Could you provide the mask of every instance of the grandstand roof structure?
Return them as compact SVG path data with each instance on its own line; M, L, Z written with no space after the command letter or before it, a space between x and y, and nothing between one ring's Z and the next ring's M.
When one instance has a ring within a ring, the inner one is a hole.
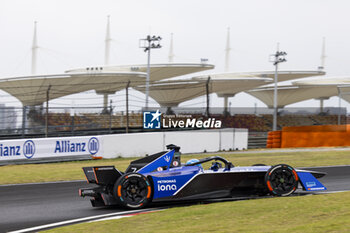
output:
M181 80L169 80L165 81L161 81L151 84L149 88L149 95L163 107L174 107L183 102L203 95L206 93L206 87L205 82L201 81ZM134 87L137 91L145 92L145 85L141 85L143 86Z
M321 76L326 74L326 72L317 70L318 71L278 71L278 82L288 81L297 79L315 76ZM265 77L274 78L275 72L273 71L264 71L262 72L250 72L251 75L255 75L258 77Z
M155 82L150 86L150 96L162 106L171 107L179 106L178 105L183 102L206 94L206 84L208 80L208 76L202 76L200 77L193 78L190 80L171 80ZM243 78L237 77L233 78L220 78L216 77L212 78L210 75L209 84L209 93L218 93L230 90L231 92L235 91L236 93L269 83L272 80L269 78L259 78L255 77ZM145 92L145 85L134 88L142 92Z
M207 70L214 69L215 67L214 65L203 63L164 63L162 64L150 64L150 81L157 81L161 80L180 76ZM70 70L66 71L66 73L74 73L89 72L92 70L107 72L142 72L147 73L147 64L141 64L139 65L129 65L113 66L93 67L89 67Z
M302 78L316 76L324 75L327 74L323 71L316 70L318 71L278 71L278 82L288 81ZM255 77L266 78L270 78L274 79L275 71L255 71L253 72L232 72L228 73L214 74L210 76L213 77L224 78L229 77Z
M128 81L130 81L130 87L132 87L144 84L146 77L147 65L131 65L129 66L116 66L90 67L66 71L65 74L41 75L33 75L20 77L6 78L0 79L0 88L20 100L24 106L40 105L47 100L46 92L49 90L49 100L94 89L99 94L112 94L126 87ZM151 64L151 80L160 80L215 68L213 65L198 63L191 63L187 64L183 63L173 63L169 64Z
M338 86L338 93L342 99L343 99L350 103L350 86L348 85L341 85L343 86Z
M336 87L322 86L309 86L311 87L287 85L285 86L278 86L278 102L277 104L278 108L282 108L287 105L291 104L310 99L321 99L328 98L332 96L338 95L338 91ZM267 105L269 108L273 108L273 104L274 88L272 87L263 87L265 88L260 88L253 90L247 91L247 93L257 98Z
M24 106L40 105L47 100L46 94L49 89L49 100L94 89L99 94L112 94L126 87L127 82L131 81L129 86L145 93L145 87L144 83L146 77L147 65L142 65L105 66L97 67L90 67L68 70L64 74L48 75L35 75L0 79L0 88L20 100ZM202 63L165 63L163 64L151 64L150 69L151 86L150 87L150 96L162 106L172 107L177 106L183 102L206 94L206 84L209 77L209 93L215 93L222 97L234 96L237 93L268 84L273 82L274 71L252 72L244 72L213 74L196 76L190 79L171 79L171 78L192 73L213 69L214 65ZM318 98L319 93L312 94L308 91L308 95L299 95L303 91L310 90L311 87L304 87L296 92L298 88L282 87L279 93L279 106L282 107L289 104L312 98ZM323 71L279 71L279 81L284 81L325 74ZM260 99L269 106L271 106L272 97L270 88L262 88L253 90L248 93ZM294 85L327 85L327 81L323 84L316 84L300 81ZM333 89L320 93L330 95L335 95ZM297 96L292 96L293 89ZM287 93L283 96L283 92Z
M210 77L210 93L217 93L220 97L220 94L224 94L228 93L232 96L237 93L271 83L273 79L267 78L248 76L244 77L237 75L234 73L223 73L221 74L216 74L204 76L193 77L192 80L197 80L206 81Z
M221 80L227 79L242 78L240 79L246 78L246 82L242 84L248 88L240 87L231 89L221 90L217 92L218 96L233 96L237 93L242 91L249 90L253 88L265 85L273 82L275 73L274 71L257 71L255 72L239 72L231 73L233 72L227 73L215 74L209 75L213 79L223 79ZM314 76L325 75L325 72L321 71L278 71L278 82L288 81L302 78ZM208 75L194 77L194 79L201 78L203 79L208 77ZM261 79L259 84L258 78L265 78L265 80ZM253 82L254 78L257 81Z
M264 71L262 72L241 72L233 73L231 72L215 74L211 74L196 76L189 80L176 80L174 79L167 81L154 82L150 87L150 96L162 106L173 107L177 106L181 103L206 94L206 82L210 76L209 89L209 93L215 93L220 97L230 97L240 92L250 90L254 88L272 83L274 75L274 71ZM285 81L307 77L326 74L322 71L279 71L279 81ZM145 85L134 88L145 93Z
M96 90L101 89L112 88L113 90L117 88L125 88L126 82L130 80L135 85L139 85L141 81L144 82L146 75L145 73L137 72L94 72L92 73L80 73L48 75L37 75L0 79L0 88L15 97L22 102L23 106L28 106L39 105L47 100L46 94L49 89L49 98L50 100L64 96L95 89Z
M312 79L314 80L305 80L293 82L293 85L297 86L312 87L326 87L333 90L333 91L336 90L336 92L333 96L339 95L341 98L350 103L350 78L348 77L336 77L334 78L329 78L318 80Z
M302 80L293 82L293 85L298 86L343 86L350 85L350 78L348 77L333 77L335 78L330 78L314 79Z

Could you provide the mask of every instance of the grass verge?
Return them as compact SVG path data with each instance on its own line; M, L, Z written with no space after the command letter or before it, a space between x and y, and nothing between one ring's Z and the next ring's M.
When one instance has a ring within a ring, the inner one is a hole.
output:
M264 232L349 232L350 226L350 192L321 195L304 196L262 199L219 203L203 205L197 205L186 207L172 208L164 211L144 214L122 219L91 223L86 223L59 228L47 231L51 233L80 232L145 232L165 232L169 233L176 232Z
M136 158L120 158L118 159L109 159L86 161L43 164L17 165L0 166L0 184L28 183L35 182L63 181L68 180L81 180L85 179L84 175L81 168L85 166L115 165L119 170L124 171L132 160ZM238 152L221 154L221 156L227 159L237 166L248 166L259 163L270 165L285 163L295 167L323 166L328 165L339 165L350 164L350 151L324 151L320 152L286 152L266 154L267 153L240 153ZM206 154L184 155L181 157L183 162L193 158L203 158L211 155L207 152Z

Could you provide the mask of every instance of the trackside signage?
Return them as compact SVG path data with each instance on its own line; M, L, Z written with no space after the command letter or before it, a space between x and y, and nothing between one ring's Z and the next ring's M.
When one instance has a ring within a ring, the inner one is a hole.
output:
M29 159L42 158L55 157L81 155L102 156L103 151L102 148L102 137L98 136L94 136L90 137L72 137L56 138L34 139L8 140L4 140L0 141L0 161L7 160Z

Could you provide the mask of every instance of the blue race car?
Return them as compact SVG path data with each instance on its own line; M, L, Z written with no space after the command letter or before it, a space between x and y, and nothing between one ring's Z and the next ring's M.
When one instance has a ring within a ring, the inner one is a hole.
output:
M180 155L180 147L171 144L167 146L168 151L160 152L131 162L129 166L124 173L112 166L84 167L83 170L87 179L88 183L95 183L97 186L90 188L79 189L79 195L83 197L87 196L91 197L91 202L93 207L116 205L132 209L143 208L151 203L175 201L201 200L206 199L228 198L241 196L262 195L287 196L295 192L299 183L304 191L319 191L327 189L316 179L323 177L327 173L295 169L288 165L282 164L271 166L260 164L247 167L235 167L232 163L221 157L217 156L210 157L198 160L190 160L185 164L181 164ZM211 161L213 162L209 170L203 169L202 164Z

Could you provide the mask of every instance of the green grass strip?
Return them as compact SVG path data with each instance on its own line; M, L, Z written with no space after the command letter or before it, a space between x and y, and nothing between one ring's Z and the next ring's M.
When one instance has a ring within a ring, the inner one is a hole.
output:
M55 233L78 232L96 233L111 232L121 232L125 233L132 232L157 233L162 232L173 233L182 232L186 233L201 232L278 232L300 232L304 233L313 232L349 232L350 226L350 192L332 194L305 196L271 198L252 200L227 202L194 206L173 208L167 210L125 218L100 222L89 223L85 223L54 229L46 232Z

